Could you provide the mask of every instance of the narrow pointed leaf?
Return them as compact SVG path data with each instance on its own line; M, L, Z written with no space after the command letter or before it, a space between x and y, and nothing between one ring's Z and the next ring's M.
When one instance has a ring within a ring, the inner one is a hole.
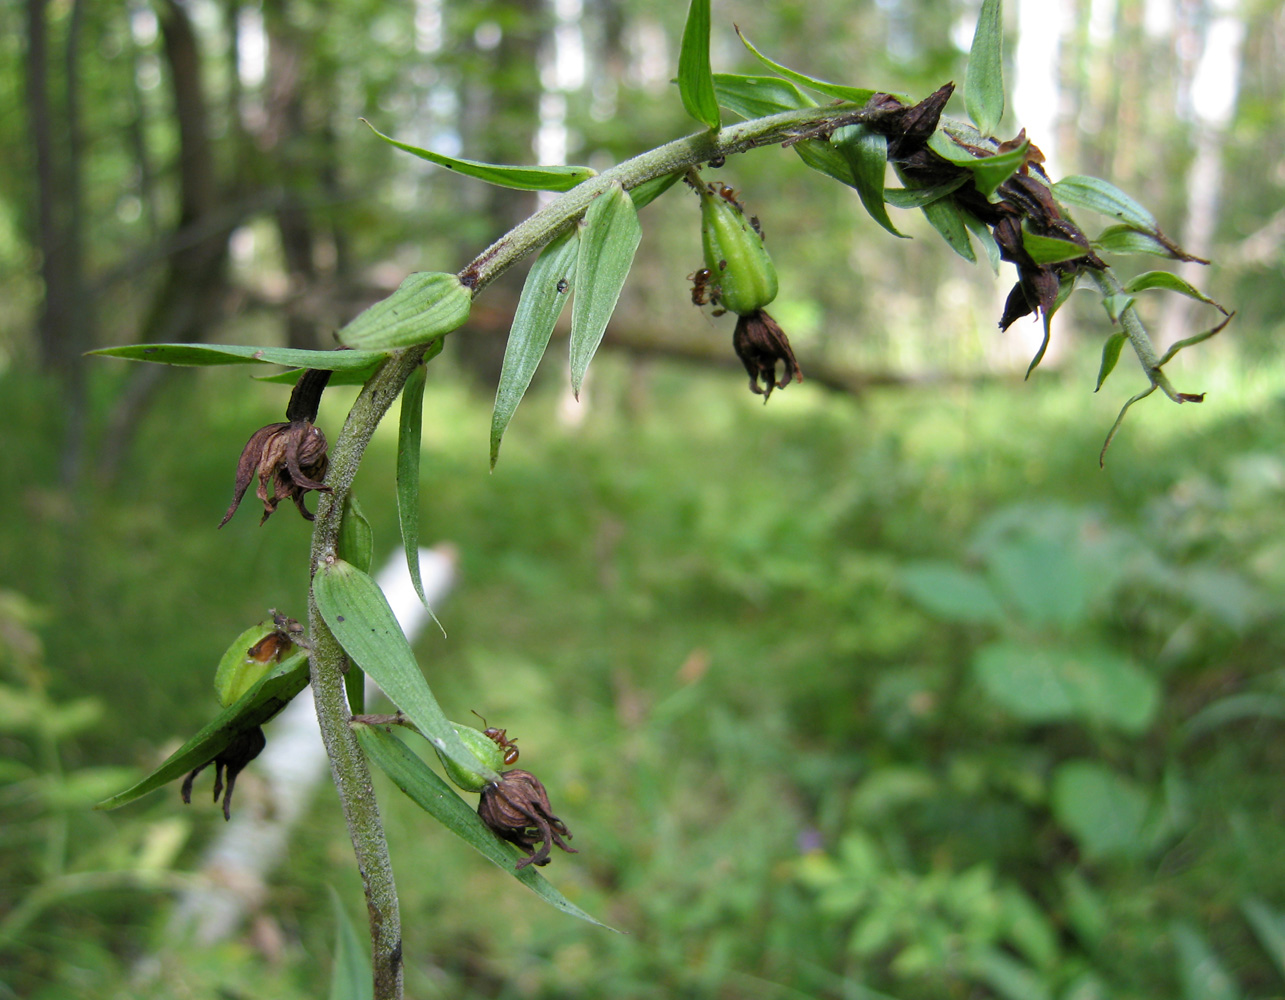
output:
M1233 312L1226 315L1224 319L1214 327L1200 333L1173 343L1157 362L1157 366L1163 366L1182 350L1207 340L1221 332L1236 314Z
M1083 208L1109 216L1124 224L1146 230L1154 230L1158 227L1154 216L1144 207L1131 197L1110 183L1095 177L1080 175L1073 175L1061 179L1052 185L1052 191L1055 199L1063 204Z
M803 108L816 106L816 102L801 91L792 83L777 77L724 74L714 74L713 78L717 100L721 106L746 119L752 119Z
M515 864L523 856L517 848L501 840L483 823L472 806L467 802L399 739L383 728L362 724L353 724L353 731L366 754L407 796L449 830L552 906L564 913L610 930L615 930L592 917L569 901L544 878L534 865L516 871Z
M343 649L373 680L442 755L451 759L467 772L489 782L498 781L500 776L480 762L465 746L441 710L381 590L371 577L342 560L322 564L314 577L313 590L318 610Z
M409 376L403 388L399 420L399 434L397 458L396 487L399 525L410 578L416 593L438 627L442 628L424 593L419 556L419 493L423 397L426 378L426 366L421 364Z
M580 238L574 280L575 299L573 304L570 353L572 387L577 398L588 366L600 343L631 266L641 235L635 207L620 185L615 183L592 202L586 213Z
M331 893L336 931L336 938L329 1000L373 1000L373 975L366 947L358 936L337 892L331 887Z
M640 209L649 204L675 184L684 175L682 170L646 181L629 191L629 195L636 209Z
M1135 301L1134 296L1122 294L1103 296L1102 303L1113 324L1119 323L1124 310L1133 305Z
M1003 25L1001 0L983 0L970 50L965 79L965 106L969 116L983 134L993 135L1003 115L1005 103L1002 64Z
M1131 397L1124 405L1108 433L1100 452L1099 461L1100 467L1104 467L1106 453L1118 432L1129 409L1136 403L1150 395L1156 390L1157 386L1153 384L1146 389Z
M373 350L319 351L251 346L184 344L137 344L94 350L88 354L181 366L211 366L260 363L343 372L372 368L388 358L386 352Z
M678 84L683 106L692 117L711 129L718 129L720 125L720 114L715 92L709 53L710 31L710 0L691 0L680 47L678 77Z
M737 33L748 50L765 65L784 78L825 95L858 104L863 105L878 91L869 89L859 88L836 84L808 76L777 63L761 53L737 27Z
M458 328L467 320L471 308L472 294L454 274L423 272L409 275L392 294L364 311L338 332L341 343L356 348L402 348L430 342Z
M1109 336L1104 344L1099 372L1094 392L1099 390L1116 365L1128 336L1122 332L1117 332Z
M494 405L490 443L490 464L495 467L503 434L529 385L548 345L552 332L570 294L579 248L579 230L574 228L547 246L528 272L509 335Z
M1036 354L1029 365L1024 379L1029 379L1031 375L1041 362L1046 352L1050 342L1051 328L1051 316L1046 313L1042 316L1042 342Z
M377 354L378 359L361 368L336 370L328 383L328 387L343 385L363 385L381 367L390 355L381 352L346 352L344 353ZM269 375L256 375L252 376L256 381L295 386L307 368L292 368Z
M1256 897L1247 897L1241 901L1241 909L1262 948L1272 961L1279 975L1285 976L1285 916L1281 912L1270 907L1262 900Z
M952 198L940 198L921 207L922 212L933 227L957 254L972 263L977 262L963 217L963 213Z
M373 532L369 521L364 514L354 492L350 490L345 497L336 549L338 556L365 572L369 572L373 558Z
M1024 227L1022 234L1023 246L1036 264L1049 264L1083 257L1090 252L1089 249L1069 240L1035 234Z
M891 222L884 201L884 182L887 166L887 137L860 125L838 128L831 139L832 144L843 154L851 169L857 192L866 210L877 223L895 236L906 238Z
M937 130L928 140L929 148L951 162L968 169L973 175L974 185L983 196L988 198L1025 163L1030 145L1028 140L1011 150L984 156L977 156L957 143L944 130Z
M965 175L940 183L919 188L884 188L884 199L886 203L900 209L920 208L953 192L967 182L969 178Z
M989 227L970 211L961 209L961 217L966 227L982 247L994 274L999 275L1001 259L1000 249Z
M1097 238L1091 241L1095 250L1105 253L1121 255L1145 254L1177 259L1168 246L1150 232L1146 232L1129 225L1114 225L1102 231Z
M133 801L209 762L240 733L264 724L279 712L309 683L309 664L306 652L298 651L282 661L233 704L226 708L153 771L128 789L97 804L94 809L106 810L114 809Z
M1227 316L1229 312L1217 302L1206 296L1189 283L1177 275L1164 271L1156 270L1137 275L1124 285L1125 291L1134 292L1152 289L1159 289L1173 291L1193 299L1212 306Z
M851 168L842 153L827 141L816 139L807 139L794 143L791 147L807 166L848 186L855 186Z
M377 136L395 147L455 172L499 186L520 190L567 191L597 174L591 168L583 166L526 166L500 165L450 157L400 142L382 133L367 121L362 119Z

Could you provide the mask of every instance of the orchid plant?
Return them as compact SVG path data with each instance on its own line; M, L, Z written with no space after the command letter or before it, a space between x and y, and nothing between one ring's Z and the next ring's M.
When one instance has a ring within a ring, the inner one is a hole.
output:
M1108 262L1116 254L1146 254L1191 261L1138 202L1105 180L1082 176L1048 178L1039 149L1023 130L1007 140L995 134L1005 110L1001 0L983 1L963 84L967 122L943 116L953 83L920 100L818 79L776 63L742 36L745 47L772 75L714 74L709 59L710 0L691 0L680 51L677 92L701 129L600 172L577 166L504 166L450 157L373 133L402 150L485 183L561 194L483 251L457 274L417 272L339 331L337 351L185 344L145 344L98 350L104 356L174 365L267 365L285 368L267 381L294 384L284 420L253 432L238 462L230 519L256 475L264 520L288 497L313 525L306 629L281 614L251 627L231 643L216 674L223 711L155 771L99 807L117 808L182 776L185 800L200 770L213 762L226 814L236 774L263 748L262 726L309 683L369 904L374 998L401 997L401 930L394 876L370 776L371 763L436 820L562 912L599 923L560 894L538 871L571 835L533 773L501 769L516 758L510 740L448 721L370 570L372 535L350 486L376 425L401 397L396 491L401 531L412 580L420 594L418 503L421 414L426 366L439 354L445 337L466 327L473 301L502 273L537 252L514 316L494 405L489 454L494 467L504 433L549 345L555 322L571 300L570 378L578 394L627 277L640 239L639 211L683 180L700 195L705 261L694 276L693 301L739 314L733 343L755 391L765 396L804 376L785 332L764 310L777 293L777 279L758 224L731 189L701 180L700 169L765 146L790 147L809 169L854 189L865 209L891 236L902 237L888 209L920 210L951 250L968 260L1015 264L1017 278L999 321L1001 328L1032 312L1042 319L1044 338L1027 377L1045 355L1052 317L1077 285L1097 291L1110 323L1097 382L1100 389L1128 343L1141 366L1147 385L1125 403L1103 446L1103 456L1130 406L1158 389L1176 403L1199 402L1204 395L1175 390L1163 368L1176 353L1221 331L1232 315L1181 278L1158 269L1121 282ZM1134 307L1137 295L1155 288L1189 296L1219 311L1217 324L1158 352ZM321 393L335 383L362 387L332 447L315 423ZM476 810L412 749L417 738L428 742L456 786L482 795ZM363 676L370 675L397 708L396 715L365 715ZM1072 216L1081 210L1110 220L1094 234ZM416 734L405 741L392 734L394 724ZM315 516L303 498L318 493ZM885 186L890 166L901 186ZM725 110L743 120L724 125Z

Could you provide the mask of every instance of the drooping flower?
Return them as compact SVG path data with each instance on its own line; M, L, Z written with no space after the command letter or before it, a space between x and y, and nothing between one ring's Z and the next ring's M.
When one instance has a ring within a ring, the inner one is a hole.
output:
M752 313L738 317L733 343L734 349L749 374L751 391L765 397L765 402L775 388L783 389L792 381L802 381L803 377L793 353L788 339L777 323L764 310L760 309ZM775 377L778 363L782 365L783 371L779 380Z
M323 483L328 464L326 452L328 446L324 433L309 420L297 419L290 421L271 424L259 429L251 436L238 461L234 498L218 527L225 525L238 507L252 479L257 474L259 481L256 494L265 506L261 524L273 513L281 500L290 498L304 518L310 521L314 518L303 503L303 495L310 490L330 492L330 488Z
M502 773L500 782L489 785L482 792L477 812L488 827L503 839L516 845L530 856L517 861L515 868L519 870L529 865L543 866L549 864L551 845L569 853L579 853L564 841L572 836L563 822L552 813L546 789L534 775L525 770L514 769Z
M241 732L211 760L190 771L180 788L184 804L190 804L192 787L197 776L212 763L215 767L214 801L218 803L221 793L225 820L230 820L230 804L236 779L240 772L261 753L267 742L261 727L256 726ZM226 793L224 789L224 777L226 771Z

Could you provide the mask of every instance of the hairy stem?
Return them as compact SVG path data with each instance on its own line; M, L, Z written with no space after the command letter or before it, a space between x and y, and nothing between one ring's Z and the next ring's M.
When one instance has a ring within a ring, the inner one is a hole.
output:
M366 761L348 725L350 711L343 686L344 653L322 619L310 594L311 677L318 718L364 885L370 917L376 1000L399 1000L402 995L400 919L390 860ZM513 265L534 252L580 218L594 198L617 182L628 191L647 181L690 168L707 161L790 139L821 126L852 124L863 120L865 111L842 105L788 112L682 138L630 159L564 193L488 247L460 272L460 278L475 294ZM365 450L377 425L431 345L421 345L395 353L363 386L331 451L327 484L332 491L319 497L311 551L311 573L335 555L344 501Z

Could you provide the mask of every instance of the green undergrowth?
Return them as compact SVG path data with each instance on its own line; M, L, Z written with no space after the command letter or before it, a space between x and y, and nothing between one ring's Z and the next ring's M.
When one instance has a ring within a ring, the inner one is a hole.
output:
M1113 403L1089 396L1079 376L837 397L804 383L761 405L739 377L602 358L580 422L563 421L558 387L540 381L508 432L496 472L488 474L489 402L470 396L445 360L430 367L423 428L421 539L456 546L460 580L415 648L441 706L457 721L475 710L519 739L522 765L540 776L581 854L558 857L545 873L571 901L628 933L614 936L557 916L380 783L401 898L409 996L432 997L896 996L1111 997L1276 995L1285 985L1265 928L1285 911L1278 773L1285 762L1277 607L1285 590L1281 382L1268 374L1228 377L1203 407L1142 406L1099 471L1096 458ZM150 765L213 714L212 671L229 638L273 608L303 618L305 525L286 509L261 529L247 509L218 531L241 444L284 403L282 392L219 369L173 377L136 438L119 479L69 495L56 487L58 417L38 384L6 385L5 433L18 477L1 482L0 584L41 608L42 681L0 656L4 692L40 690L52 705L88 698L94 718L56 738L62 773ZM19 996L160 996L320 995L327 983L333 935L327 891L350 848L325 788L262 909L284 943L269 961L250 938L213 951L174 952L165 945L166 888L56 898L7 950L1 981ZM79 798L32 806L31 781L50 779L46 736L3 716L3 881L16 901L57 874L32 862L51 822L70 824L62 872L126 866L166 822L182 825L164 871L187 872L222 821L204 797L185 810L174 787L110 817L86 814ZM378 433L355 489L375 531L377 567L399 548L392 482L397 428L392 420ZM330 431L350 390L333 390L317 422ZM238 780L239 808L256 808L254 764ZM1233 993L1220 993L1193 968L1227 972ZM356 885L338 885L357 915Z

